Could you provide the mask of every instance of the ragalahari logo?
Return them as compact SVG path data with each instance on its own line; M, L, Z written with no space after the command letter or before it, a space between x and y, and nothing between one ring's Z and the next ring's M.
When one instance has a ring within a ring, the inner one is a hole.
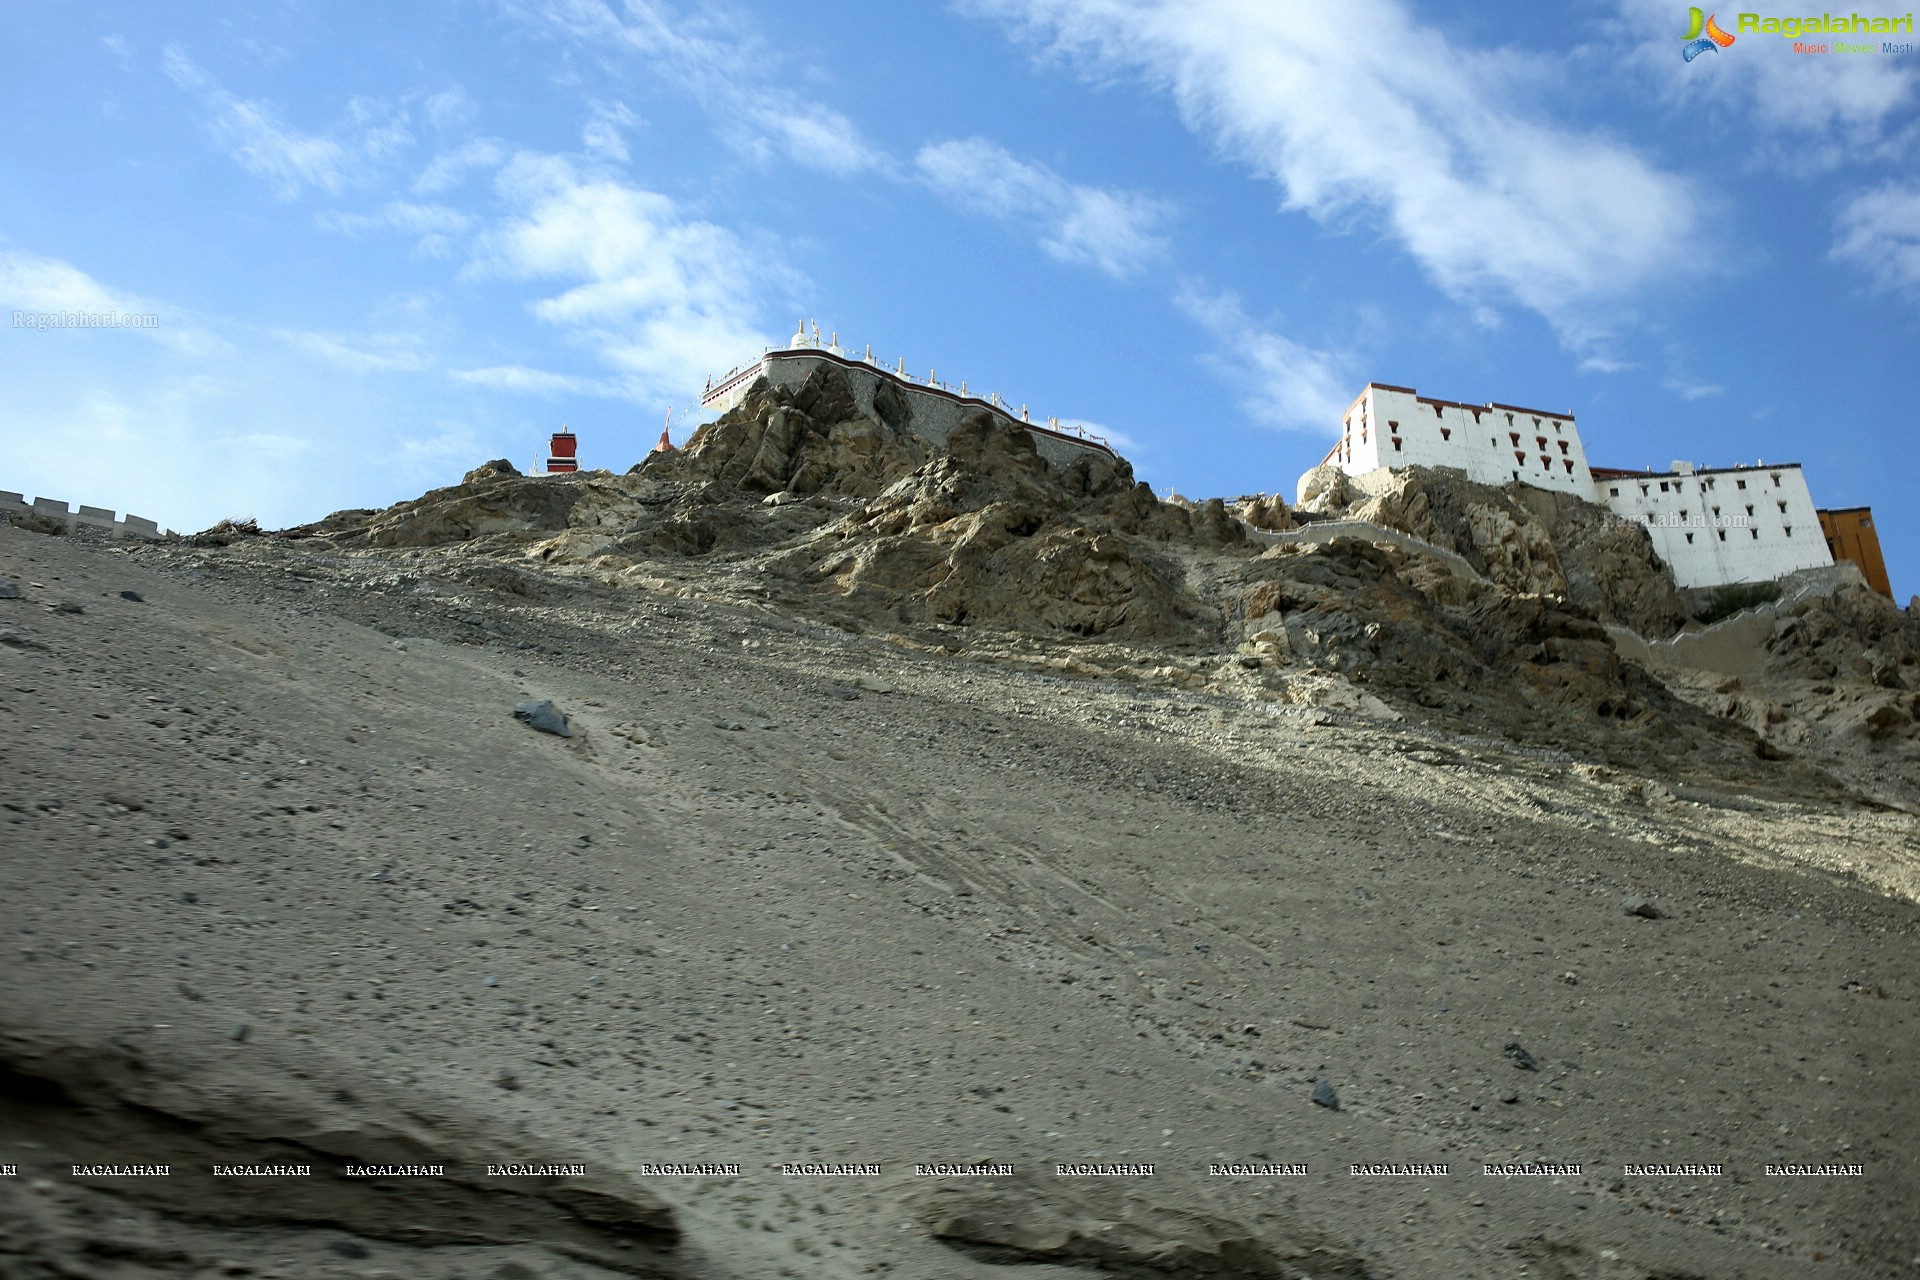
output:
M1718 26L1714 15L1706 14L1698 7L1691 7L1689 11L1688 28L1682 53L1685 61L1690 62L1701 53L1727 47L1734 43L1735 37Z

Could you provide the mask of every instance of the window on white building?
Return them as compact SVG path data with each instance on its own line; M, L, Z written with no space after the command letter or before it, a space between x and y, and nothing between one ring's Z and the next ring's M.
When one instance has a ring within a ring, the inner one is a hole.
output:
M1723 542L1725 541L1726 535L1724 530L1720 530L1718 533L1718 539Z
M1664 493L1670 491L1670 487L1669 482L1664 481L1659 483L1660 491Z
M1619 489L1616 485L1609 488L1609 496L1615 497L1619 496Z
M1791 538L1793 530L1791 525L1787 525L1785 528L1785 536Z
M1737 489L1744 490L1747 488L1747 483L1743 478L1736 481Z
M1685 535L1686 542L1691 545L1694 541L1694 534L1688 531Z
M1775 473L1770 476L1772 482L1775 487L1779 487L1781 482L1779 474Z

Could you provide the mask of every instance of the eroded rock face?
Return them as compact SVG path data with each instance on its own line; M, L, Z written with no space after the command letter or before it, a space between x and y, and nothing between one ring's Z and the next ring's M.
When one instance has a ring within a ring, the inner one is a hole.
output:
M1187 641L1196 637L1203 610L1180 584L1177 573L1139 541L1145 534L1196 537L1192 518L1141 493L1125 464L1089 457L1058 473L1040 458L1028 433L1009 429L990 415L976 414L953 429L947 452L900 480L875 500L822 533L821 541L838 546L814 564L819 580L830 591L875 602L886 601L901 620L983 625L1036 634Z
M1318 468L1301 482L1316 491L1315 507L1329 514L1376 523L1456 552L1492 581L1514 593L1563 596L1602 619L1654 637L1669 635L1686 621L1687 612L1669 571L1656 555L1645 531L1578 497L1517 485L1497 487L1477 484L1450 470L1415 467L1398 471L1374 484L1372 495L1359 492L1333 468Z
M529 1246L624 1275L663 1278L684 1275L672 1256L681 1232L671 1206L631 1178L602 1168L571 1177L504 1181L483 1177L489 1163L506 1163L522 1143L491 1119L451 1113L425 1114L417 1097L391 1096L363 1079L328 1091L285 1069L250 1075L227 1064L166 1059L137 1052L122 1041L84 1045L59 1034L0 1030L0 1141L62 1163L96 1162L108 1151L116 1163L169 1165L171 1177L68 1185L0 1208L12 1257L62 1254L71 1240L95 1236L106 1217L144 1227L157 1269L139 1274L214 1274L245 1233L272 1232L291 1251L313 1253L311 1274L320 1274L327 1240L339 1256L340 1240L429 1251L437 1246ZM390 1179L347 1179L338 1172L346 1165L434 1168L439 1174L406 1179L406 1194L396 1194ZM218 1178L215 1165L310 1167L314 1176L292 1178Z
M935 1237L952 1248L990 1262L1094 1267L1100 1275L1144 1279L1174 1276L1213 1276L1243 1280L1364 1280L1372 1274L1359 1254L1271 1213L1259 1226L1224 1218L1195 1204L1180 1203L1173 1194L1130 1191L1109 1183L1076 1183L1064 1179L1008 1178L974 1184L937 1186L915 1197L915 1213Z
M1471 584L1433 567L1433 558L1353 537L1270 552L1242 569L1238 612L1248 623L1286 632L1284 648L1298 665L1339 674L1395 706L1424 708L1517 736L1586 743L1602 753L1614 750L1625 733L1636 750L1665 749L1663 744L1693 741L1729 762L1758 751L1753 734L1714 719L1675 696L1646 671L1622 659L1604 627L1590 612L1558 596L1513 593L1491 584Z
M794 392L759 382L737 408L697 432L680 451L652 455L641 467L652 477L703 481L757 496L786 492L798 495L873 496L934 453L933 444L909 430L910 411L905 398L882 381L887 394L875 396L876 417L861 413L843 372L831 365L818 367Z

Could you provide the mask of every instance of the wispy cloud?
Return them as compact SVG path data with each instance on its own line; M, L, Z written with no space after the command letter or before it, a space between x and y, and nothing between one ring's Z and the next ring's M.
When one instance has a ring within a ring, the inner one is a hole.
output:
M915 159L920 173L934 190L958 206L1011 223L1033 223L1039 227L1041 248L1060 261L1091 266L1119 279L1165 257L1168 243L1161 231L1171 213L1170 204L1141 195L1072 182L1042 165L1018 159L988 139L973 138L924 146Z
M1209 333L1216 346L1205 362L1226 384L1236 389L1242 409L1255 421L1273 428L1331 434L1360 384L1345 357L1301 343L1255 321L1234 294L1209 290L1193 282L1186 282L1174 299L1180 310Z
M1684 67L1680 56L1685 9L1663 0L1619 0L1617 18L1603 27L1615 51L1646 91L1659 100L1692 108L1708 105L1741 123L1742 128L1715 133L1716 146L1742 148L1792 174L1815 175L1864 158L1862 152L1886 148L1910 151L1915 140L1910 108L1920 93L1920 65L1911 58L1794 55L1791 41L1775 35L1737 36L1734 47Z
M207 356L227 352L228 344L178 309L139 295L108 286L81 269L61 259L15 251L0 251L0 306L28 312L82 312L91 314L150 315L157 317L155 325L111 330L112 336L155 341L184 355Z
M457 185L474 171L494 169L506 159L509 150L503 142L493 138L477 138L437 154L412 183L415 194L428 195L439 194Z
M337 334L282 329L273 331L275 335L298 350L355 373L401 372L420 372L430 367L431 361L418 335L403 333L372 334L352 338Z
M458 382L504 391L545 396L564 394L587 394L610 395L616 393L604 384L593 379L517 365L502 365L454 371L451 375Z
M1836 235L1830 255L1863 271L1875 286L1920 297L1920 184L1891 183L1850 196L1844 203L1836 220Z
M778 155L808 167L845 175L886 165L886 158L843 113L783 86L797 77L787 73L790 59L752 31L724 5L704 5L697 14L682 14L660 0L626 0L618 12L603 0L507 0L507 11L590 50L637 55L688 92L716 119L722 140L738 151L763 161Z
M340 127L331 136L304 132L283 122L270 104L238 97L217 83L177 46L169 46L163 56L163 68L176 85L200 98L213 112L208 125L214 137L242 167L267 181L280 199L293 200L310 189L335 195L362 179L373 166L390 159L412 140L403 117L366 99L352 99Z
M788 279L784 267L724 227L685 216L671 198L580 169L562 157L522 153L507 164L496 183L514 215L482 236L468 276L563 282L567 287L532 304L534 316L568 332L616 368L636 398L651 398L690 386L766 343L754 322L756 288Z
M630 159L623 132L639 124L638 118L622 102L595 103L590 117L583 129L582 142L588 154L602 160L625 163Z
M470 228L475 220L471 216L445 205L392 201L372 213L355 213L326 211L316 215L316 223L326 229L352 234L391 229L420 234L461 232Z
M1726 388L1718 384L1693 382L1672 377L1661 384L1684 400L1691 401L1715 397L1725 394Z
M968 9L1003 19L1028 39L1097 77L1136 76L1172 95L1189 127L1279 186L1286 206L1335 227L1357 220L1378 227L1417 261L1440 288L1472 308L1517 304L1548 318L1570 347L1586 351L1601 346L1618 301L1664 279L1700 216L1692 185L1609 138L1558 124L1528 104L1538 99L1538 74L1522 56L1462 48L1396 0L1302 0L1279 7L1262 0L967 0Z
M1124 455L1134 457L1147 451L1138 439L1113 427L1090 420L1077 418L1059 419L1059 426L1069 431L1077 430L1103 439Z

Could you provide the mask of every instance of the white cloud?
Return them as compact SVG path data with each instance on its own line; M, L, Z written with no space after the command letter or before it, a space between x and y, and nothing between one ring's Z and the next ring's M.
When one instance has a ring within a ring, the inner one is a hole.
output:
M361 180L369 169L390 158L412 140L404 121L366 98L349 101L338 137L303 132L283 123L268 104L239 98L222 87L176 47L168 47L162 61L167 74L177 85L199 97L214 113L209 126L214 136L243 168L266 180L280 199L291 200L311 189L334 194Z
M1217 348L1205 361L1222 380L1237 389L1242 409L1257 422L1274 428L1331 434L1361 384L1343 357L1307 346L1254 322L1233 294L1209 292L1191 281L1174 297L1177 307L1211 334Z
M1068 418L1059 420L1059 427L1070 432L1078 431L1104 440L1129 459L1141 452L1143 447L1137 439L1112 427L1086 419Z
M795 78L782 54L743 26L730 10L718 5L704 5L696 15L681 15L661 0L625 0L620 14L602 0L511 0L508 11L590 49L623 51L641 56L694 97L716 119L726 144L760 161L782 154L795 163L843 175L885 166L886 158L844 114L783 86Z
M424 114L429 124L440 131L455 131L468 129L479 115L479 106L461 85L457 84L427 96L422 105Z
M1868 275L1877 286L1893 291L1920 291L1920 184L1888 184L1853 195L1845 202L1836 220L1836 234L1830 256L1847 262Z
M274 330L275 335L300 350L355 373L399 372L417 372L427 369L431 363L417 336L403 333L370 334L356 340L339 335L310 331Z
M227 344L197 323L183 318L183 313L151 299L109 287L73 265L59 259L15 251L0 251L0 305L9 310L44 313L81 312L91 315L156 316L158 321L151 326L81 330L116 337L137 335L188 355L204 356L225 352Z
M458 382L504 391L541 395L572 394L612 395L610 388L592 379L536 369L521 365L503 365L453 371L451 375Z
M495 168L506 159L508 150L504 143L491 137L471 140L454 149L438 153L412 184L414 193L426 195L440 193L456 185L474 170Z
M336 211L322 211L314 219L322 228L352 235L391 229L413 234L452 234L467 231L475 222L471 216L445 205L402 201L392 201L371 213L351 213Z
M1537 57L1460 48L1396 0L1317 0L1277 5L1261 0L969 0L969 9L996 16L1098 77L1132 74L1171 94L1188 126L1278 185L1286 207L1335 226L1356 217L1380 226L1450 295L1473 307L1517 303L1546 317L1575 350L1598 347L1620 300L1663 280L1697 222L1699 197L1687 179L1661 171L1617 141L1558 125L1526 104L1538 94Z
M1715 397L1725 394L1726 388L1718 384L1690 382L1679 378L1671 378L1662 383L1665 387L1686 401L1692 401Z
M1148 197L1071 182L1042 165L1017 159L1001 147L982 138L932 144L920 150L915 161L925 180L945 198L958 205L1009 222L1031 221L1041 225L1041 248L1061 261L1094 267L1118 279L1166 256L1167 241L1159 232L1171 213L1170 205Z
M766 345L753 321L756 288L786 278L784 269L730 231L711 223L686 218L670 198L599 175L584 175L564 158L522 153L506 165L496 183L516 214L483 236L468 276L568 282L564 289L532 304L537 318L564 329L618 369L635 399L670 397Z
M590 119L583 129L582 142L588 154L602 160L626 163L630 157L622 131L636 127L639 122L637 117L621 102L595 104Z
M1740 123L1737 130L1714 130L1713 145L1746 149L1794 173L1817 173L1863 158L1841 146L1870 147L1895 139L1887 130L1895 124L1911 133L1908 109L1920 88L1920 64L1903 57L1804 56L1792 52L1793 41L1773 34L1736 34L1733 46L1706 54L1689 64L1682 60L1685 8L1662 0L1619 0L1618 19L1605 30L1639 79L1659 99L1691 109L1706 102Z

